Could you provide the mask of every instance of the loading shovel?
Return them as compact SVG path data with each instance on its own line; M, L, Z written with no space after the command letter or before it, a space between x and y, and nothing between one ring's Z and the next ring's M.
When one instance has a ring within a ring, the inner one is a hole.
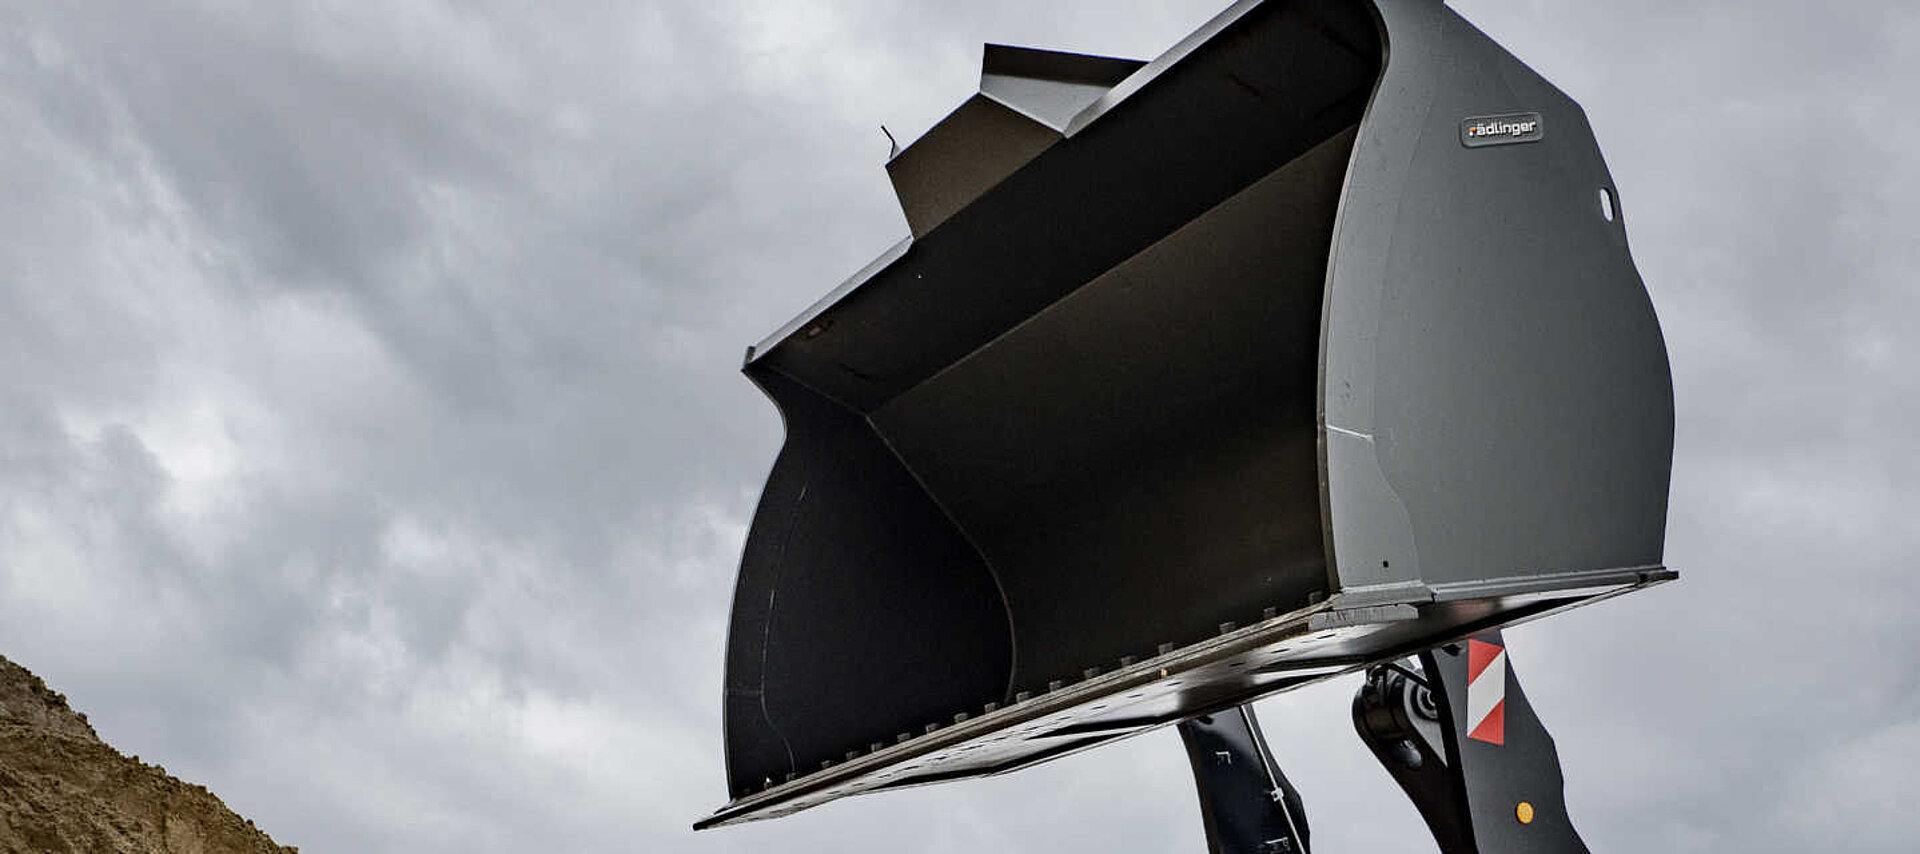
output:
M1628 251L1618 197L1581 108L1437 0L1243 0L1151 63L989 45L978 93L886 164L912 234L749 353L744 371L776 403L788 430L747 538L732 614L724 702L728 803L697 828L779 816L854 794L1004 773L1170 724L1183 727L1215 851L1305 851L1305 820L1243 705L1352 670L1370 671L1354 710L1364 740L1418 804L1445 850L1584 851L1559 805L1559 764L1505 661L1500 628L1673 579L1662 558L1673 431L1672 389L1661 330ZM1501 743L1488 740L1485 676L1492 661L1476 643L1500 648ZM1224 754L1245 773L1214 768Z

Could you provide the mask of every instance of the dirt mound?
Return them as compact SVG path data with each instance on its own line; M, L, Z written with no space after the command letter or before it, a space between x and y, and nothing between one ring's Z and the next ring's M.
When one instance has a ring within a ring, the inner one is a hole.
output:
M297 852L296 848L279 846L250 822L234 814L206 788L176 780L160 768L122 755L100 740L83 715L69 708L64 697L31 673L0 656L0 854L94 854L204 854Z

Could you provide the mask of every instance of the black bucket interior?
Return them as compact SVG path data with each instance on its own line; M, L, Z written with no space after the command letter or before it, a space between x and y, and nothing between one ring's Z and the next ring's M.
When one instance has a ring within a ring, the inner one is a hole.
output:
M1332 227L1361 112L1380 68L1379 40L1362 4L1292 3L1246 18L1212 38L1245 41L1247 50L1221 49L1175 73L1208 76L1207 96L1157 101L1150 86L1082 134L1062 141L918 242L903 256L747 368L787 417L788 440L765 492L743 563L728 662L729 769L735 795L996 703L1135 658L1216 635L1222 622L1254 623L1265 609L1294 610L1328 589L1314 421L1324 279ZM1208 117L1235 114L1231 139L1208 134Z
M1290 611L1326 587L1314 420L1322 282L1331 226L1352 135L1344 132L870 414L872 424L981 556L1004 596L1014 638L1010 690L1076 680L1088 667L1111 666L1122 655L1150 657L1161 642L1183 643L1210 636L1222 621L1251 622L1268 606Z

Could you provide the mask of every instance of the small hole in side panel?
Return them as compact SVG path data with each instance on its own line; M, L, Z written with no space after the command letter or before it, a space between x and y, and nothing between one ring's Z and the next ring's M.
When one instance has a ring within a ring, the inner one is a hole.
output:
M1599 188L1598 193L1599 202L1602 216L1608 222L1614 222L1618 215L1616 199L1610 188L1604 186Z

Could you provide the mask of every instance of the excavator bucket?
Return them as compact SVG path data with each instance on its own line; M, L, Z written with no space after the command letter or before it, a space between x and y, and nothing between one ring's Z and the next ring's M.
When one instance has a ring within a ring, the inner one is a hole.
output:
M1674 578L1661 563L1674 422L1668 362L1653 307L1629 256L1617 194L1580 106L1437 0L1244 0L1150 63L990 45L977 94L887 164L912 235L749 353L744 372L777 404L787 431L745 543L725 661L725 747L731 801L698 827L783 815L846 795L1005 772L1448 642Z

